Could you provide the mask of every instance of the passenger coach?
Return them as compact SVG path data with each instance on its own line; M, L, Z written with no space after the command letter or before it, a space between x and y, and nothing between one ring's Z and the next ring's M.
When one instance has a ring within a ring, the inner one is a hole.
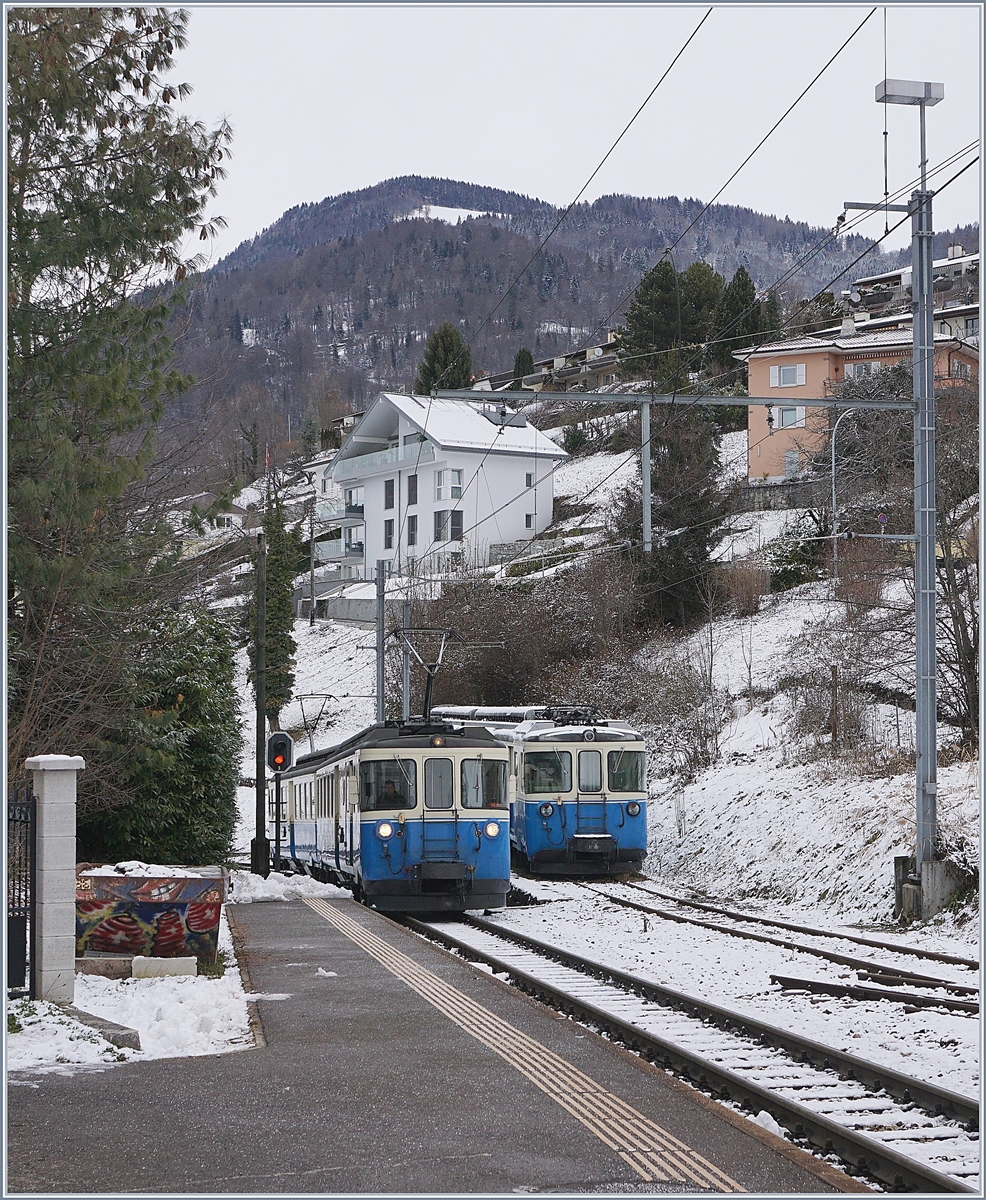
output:
M508 749L484 727L456 727L441 722L417 725L388 722L372 726L342 744L299 758L294 768L282 774L281 855L297 869L325 881L351 888L355 897L386 912L447 911L503 907L509 887ZM272 840L275 832L275 788L268 786L268 809Z
M593 708L521 706L510 708L448 706L434 709L434 715L461 724L464 729L487 728L510 747L511 843L520 858L534 874L613 875L639 870L646 854L647 834L646 760L642 735L620 721L605 719Z

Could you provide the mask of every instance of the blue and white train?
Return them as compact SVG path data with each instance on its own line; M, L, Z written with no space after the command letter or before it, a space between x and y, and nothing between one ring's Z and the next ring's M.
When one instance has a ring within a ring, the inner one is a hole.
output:
M386 912L449 912L504 907L510 884L508 786L509 750L484 727L455 726L437 721L406 725L390 721L372 726L336 746L300 757L292 769L281 775L280 860L316 878L351 888L355 898ZM275 785L268 783L268 832L273 847L276 838Z
M536 875L603 876L630 873L642 867L647 845L647 799L645 747L642 735L620 721L606 719L594 708L524 706L512 708L442 706L433 709L433 715L470 729L485 728L508 746L510 754L510 828L512 847L526 868Z

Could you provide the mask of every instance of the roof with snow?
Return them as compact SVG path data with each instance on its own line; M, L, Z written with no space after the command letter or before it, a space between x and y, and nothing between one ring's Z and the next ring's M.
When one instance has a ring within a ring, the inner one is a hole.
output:
M912 344L912 330L908 328L865 333L845 334L837 333L826 336L811 336L748 347L734 352L734 357L744 360L756 355L831 348L846 352L902 348L909 348ZM935 333L935 345L954 344L974 356L978 357L978 351L976 347L952 335Z
M560 459L568 457L565 451L519 414L509 409L500 401L484 399L479 392L476 400L457 400L389 393L380 393L339 451L338 459L342 461L397 443L399 417L404 417L408 423L441 449L523 455Z

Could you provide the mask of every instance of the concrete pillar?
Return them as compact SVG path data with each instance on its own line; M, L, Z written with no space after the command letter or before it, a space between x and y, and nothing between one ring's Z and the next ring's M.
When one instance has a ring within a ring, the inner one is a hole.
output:
M37 956L34 974L38 999L70 1003L74 1000L75 960L76 824L76 790L77 772L86 768L82 756L50 754L26 759L25 767L33 773L33 788L37 801L37 855L35 881L37 892L34 902L36 925L32 938L33 953Z

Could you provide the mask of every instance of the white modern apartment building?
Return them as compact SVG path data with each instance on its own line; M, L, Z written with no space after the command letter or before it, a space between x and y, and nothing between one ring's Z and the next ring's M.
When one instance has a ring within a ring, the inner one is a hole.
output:
M337 536L323 543L322 561L340 563L342 578L370 578L377 559L387 560L393 573L451 571L462 565L483 565L490 561L492 548L533 539L552 522L553 470L567 454L520 415L494 399L456 400L381 393L315 480L321 527L340 530Z

